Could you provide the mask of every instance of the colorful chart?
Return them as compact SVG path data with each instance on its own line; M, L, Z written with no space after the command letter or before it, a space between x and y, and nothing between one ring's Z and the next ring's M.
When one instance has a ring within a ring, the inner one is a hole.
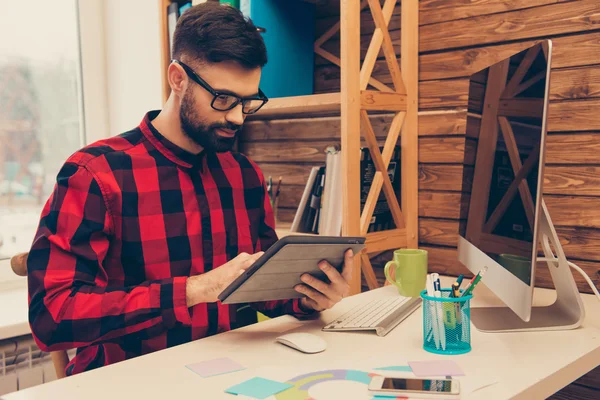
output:
M362 371L341 369L337 370L330 370L318 371L298 376L285 382L295 386L274 396L276 400L313 400L309 395L309 389L318 384L329 381L337 381L341 380L359 382L368 385L375 374Z

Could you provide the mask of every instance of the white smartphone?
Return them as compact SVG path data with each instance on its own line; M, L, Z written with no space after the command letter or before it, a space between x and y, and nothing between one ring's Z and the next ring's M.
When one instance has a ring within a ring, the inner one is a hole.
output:
M395 395L403 395L411 398L428 399L459 399L460 389L458 380L452 379L422 378L401 378L378 376L374 376L371 381L368 389L370 394L386 396Z

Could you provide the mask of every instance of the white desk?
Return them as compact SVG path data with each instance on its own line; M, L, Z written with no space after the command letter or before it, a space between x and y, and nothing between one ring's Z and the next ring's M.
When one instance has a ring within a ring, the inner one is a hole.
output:
M545 398L600 364L600 302L589 294L583 296L587 314L583 328L572 331L488 334L472 330L472 352L458 356L438 356L422 350L421 307L384 338L364 333L326 333L319 330L323 325L362 301L396 293L394 287L386 287L348 298L322 315L321 319L299 325L296 330L316 333L327 341L329 347L325 352L311 355L303 354L274 342L278 334L273 330L283 327L293 327L295 319L287 316L158 352L5 396L4 400L61 398L70 399L102 400L134 397L140 399L237 399L231 395L224 393L224 389L255 376L274 379L269 373L283 375L290 379L305 372L345 368L358 370L362 365L366 369L379 359L379 366L390 365L390 359L400 366L411 360L452 359L458 363L466 375L460 378L464 399L504 399L515 398L530 399ZM202 378L189 370L184 365L227 355L246 366L246 370L209 378ZM476 291L477 304L486 305L490 303L486 288L481 284ZM363 393L359 398L370 399L366 394L366 385L352 382L355 394ZM327 382L321 384L330 391L348 382ZM547 302L553 295L552 291L540 290L541 298ZM472 393L472 389L489 385Z
M0 260L0 340L31 334L28 319L27 282L26 277L19 277L15 275L10 268L8 260Z

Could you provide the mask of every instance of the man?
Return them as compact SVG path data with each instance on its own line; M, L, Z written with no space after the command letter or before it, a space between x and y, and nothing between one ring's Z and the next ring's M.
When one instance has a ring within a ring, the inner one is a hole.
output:
M66 374L70 375L229 330L234 311L217 301L218 294L255 261L277 239L263 175L257 165L241 154L230 152L247 114L256 112L267 100L258 87L263 65L267 62L265 45L255 26L232 7L207 3L190 8L180 17L174 37L173 60L168 69L168 79L172 92L162 111L148 113L137 129L83 148L68 159L59 173L54 191L43 210L38 231L28 257L30 324L35 340L43 351L78 348L77 354L67 367ZM321 266L332 282L328 284L309 276L303 276L303 283L295 289L307 296L300 299L254 303L254 308L271 316L286 314L302 316L330 308L348 292L353 255L348 250L342 275L325 262Z

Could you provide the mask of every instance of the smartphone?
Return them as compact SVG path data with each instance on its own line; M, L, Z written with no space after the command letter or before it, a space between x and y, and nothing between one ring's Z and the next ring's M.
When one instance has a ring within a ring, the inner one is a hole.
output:
M369 385L369 393L373 395L380 395L384 396L397 395L403 395L411 398L428 399L459 399L460 390L459 389L459 381L454 379L420 378L397 378L378 376L374 376Z

